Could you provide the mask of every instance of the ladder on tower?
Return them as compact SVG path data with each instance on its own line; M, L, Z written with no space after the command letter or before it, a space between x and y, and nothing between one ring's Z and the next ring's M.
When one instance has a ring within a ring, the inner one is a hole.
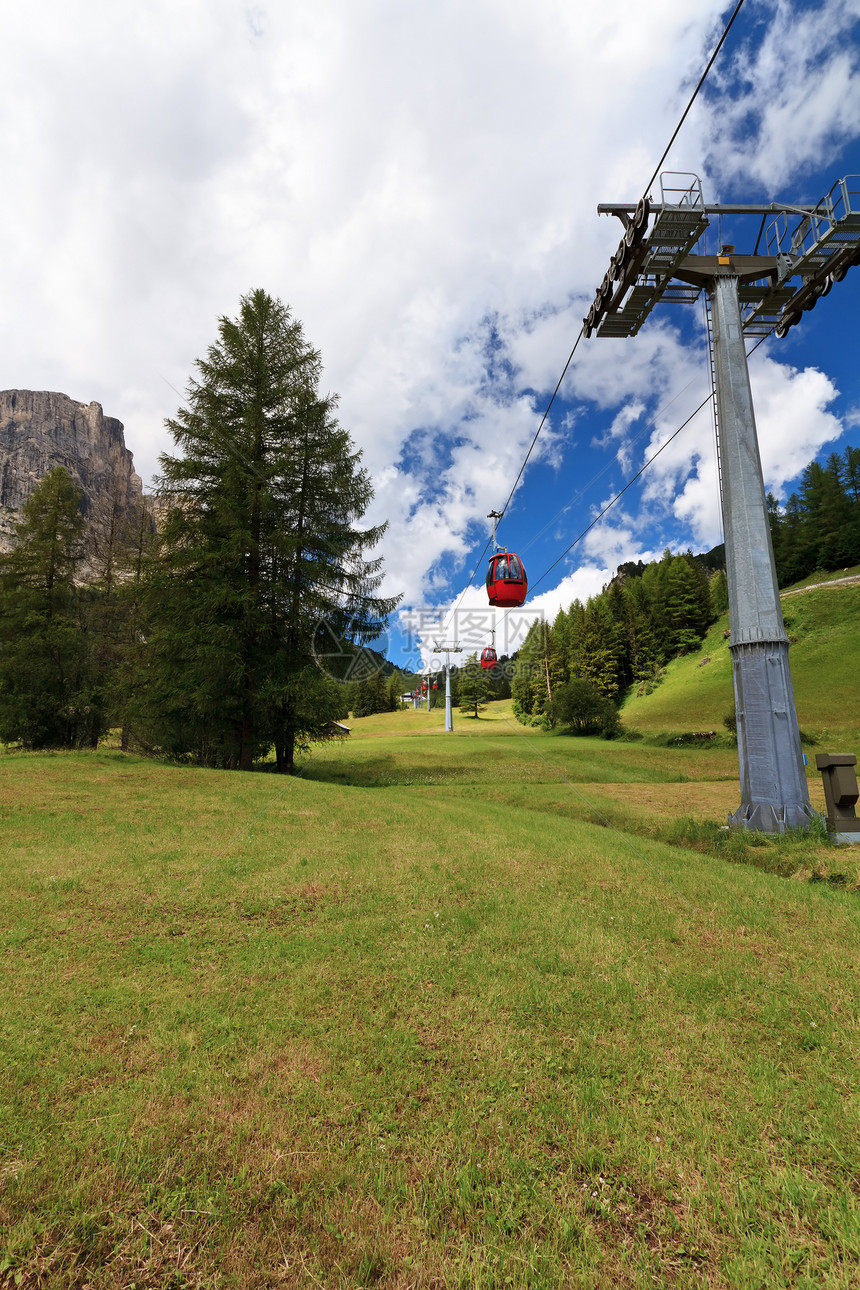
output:
M723 492L720 447L718 407L716 395L716 379L713 324L711 299L708 292L704 292L707 337L712 398L712 406L715 446L715 459L722 515Z

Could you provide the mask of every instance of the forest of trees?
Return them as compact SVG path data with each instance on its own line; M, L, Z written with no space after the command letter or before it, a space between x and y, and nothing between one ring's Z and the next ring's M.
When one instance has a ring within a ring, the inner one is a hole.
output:
M555 724L552 706L557 691L573 679L589 682L600 696L615 703L632 683L649 690L670 658L696 649L715 615L727 607L726 576L720 569L710 574L703 562L689 552L677 555L667 551L659 562L622 565L607 588L584 605L578 600L558 614L553 623L535 622L518 654L512 686L514 714L527 724Z
M246 770L273 749L278 770L293 771L295 751L317 735L324 721L345 716L348 691L315 665L315 632L361 643L378 635L396 602L379 596L380 560L368 557L385 528L359 525L373 494L370 480L346 431L335 421L335 400L318 394L322 362L283 303L258 290L241 299L239 318L220 320L218 339L197 364L199 379L190 381L185 405L168 424L179 453L161 456L157 534L149 512L81 515L81 495L62 466L48 473L25 504L14 550L0 561L0 739L33 747L93 745L110 726L123 728L123 740L172 758Z
M860 449L847 447L842 455L832 453L824 466L814 461L804 469L798 489L781 508L772 496L768 497L773 542L779 585L786 586L805 578L817 570L831 571L860 563Z

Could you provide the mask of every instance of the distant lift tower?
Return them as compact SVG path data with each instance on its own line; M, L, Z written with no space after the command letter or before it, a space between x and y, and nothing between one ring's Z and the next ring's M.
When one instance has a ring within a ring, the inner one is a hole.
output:
M809 803L761 469L744 337L776 334L781 337L860 260L860 175L840 180L816 206L758 205L705 205L698 176L662 174L660 203L644 199L636 205L600 204L597 212L618 215L624 226L624 235L584 322L584 336L635 336L657 301L693 302L705 291L716 400L717 453L725 543L742 804L729 818L730 825L769 832L808 827L814 815ZM713 255L693 253L713 216L763 216L753 254L736 254L734 245L724 245ZM765 255L758 250L769 214Z
M453 732L452 698L451 693L451 668L450 657L451 653L461 653L462 649L459 643L448 643L437 640L434 643L433 653L446 653L445 671L446 677L445 706L445 732Z

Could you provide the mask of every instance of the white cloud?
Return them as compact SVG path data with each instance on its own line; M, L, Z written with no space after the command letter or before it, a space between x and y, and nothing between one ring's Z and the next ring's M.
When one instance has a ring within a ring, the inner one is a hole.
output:
M832 152L860 131L860 62L856 40L856 26L860 13L856 0L835 0L803 10L785 0L770 0L771 19L761 44L753 51L741 48L717 65L710 84L730 94L721 98L719 111L714 111L712 100L702 106L697 118L703 135L710 143L707 170L716 178L729 179L739 177L759 180L770 193L818 163L826 152Z
M541 618L552 622L560 609L568 609L574 599L585 601L601 591L616 570L589 563L565 575L555 587L537 594L529 594L527 603L520 609L503 610L489 606L483 587L466 586L446 604L435 610L412 606L398 615L398 625L407 638L414 653L416 670L439 670L441 656L433 652L437 640L461 644L463 651L461 662L472 653L479 652L493 641L499 656L512 654L520 648L532 624Z
M629 175L643 172L674 108L663 90L692 59L721 4L714 0L690 21L664 0L646 15L630 0L575 13L557 0L537 0L526 13L519 4L441 0L430 9L381 0L244 9L225 0L156 1L136 11L101 0L82 5L46 0L36 10L14 9L3 20L7 65L1 93L14 128L0 144L5 174L15 176L0 224L17 257L4 269L8 369L22 385L58 385L81 397L100 396L111 413L125 417L142 463L163 439L160 421L176 404L161 375L181 389L222 312L234 312L239 293L261 283L289 301L326 357L333 386L344 395L344 417L370 453L390 460L405 429L402 405L389 405L390 379L406 381L412 415L433 409L433 387L443 386L454 338L468 334L489 310L511 317L565 303L571 290L589 291L612 233L592 217L596 200L629 187ZM630 135L630 105L657 86L659 108ZM601 130L570 129L592 117L600 102ZM139 412L120 406L129 390Z
M750 371L763 476L765 488L779 498L784 498L786 482L792 480L826 443L838 437L842 431L842 422L826 409L839 392L823 373L812 368L800 370L779 363L763 350L751 358ZM692 467L672 505L675 516L687 525L698 543L703 546L715 545L723 540L713 436L700 431L689 461ZM658 468L658 487L664 489L667 501L684 474L684 461L677 452L674 459Z
M326 362L325 385L341 394L340 417L362 448L377 489L371 520L391 519L383 546L389 591L419 583L444 596L469 568L487 511L503 503L621 231L616 220L595 217L598 201L632 199L648 177L725 18L724 0L680 6L672 0L610 0L592 7L551 0L437 0L432 6L381 0L238 5L229 0L156 0L134 9L105 0L42 0L39 6L12 6L4 18L5 71L0 96L10 127L0 139L0 165L7 180L0 235L13 252L0 267L3 385L62 390L122 419L139 471L148 477L169 441L163 428L224 314L235 314L240 294L260 284L289 303ZM839 48L858 5L834 0L798 17L780 0L764 12L771 24L759 53L716 64L737 103L725 106L718 136L704 110L691 119L667 164L700 168L706 145L717 179L748 172L771 184L860 128L854 49ZM637 462L646 413L660 407L650 442L657 447L702 396L706 376L701 350L687 348L667 310L630 341L583 341L562 386L574 417L551 416L534 458L556 465L575 438L587 444L611 416L623 471ZM650 518L673 515L701 535L714 530L706 435L669 447L648 479L643 517L630 512L621 534L588 539L589 565L540 598L599 589L618 551L632 549ZM833 435L824 375L795 372L770 361L761 378L760 420L792 421L787 464ZM766 105L749 140L741 128L753 103Z

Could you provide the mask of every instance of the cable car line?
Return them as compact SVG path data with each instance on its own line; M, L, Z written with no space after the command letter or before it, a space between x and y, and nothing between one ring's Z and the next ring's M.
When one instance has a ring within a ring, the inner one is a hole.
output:
M584 333L584 327L581 327L556 386L550 399L533 439L507 500L502 509L499 518L503 518L526 466L536 442L549 413Z
M525 469L541 431L544 425L584 333L582 325L564 366L563 370L544 412L509 495L497 519L503 518ZM493 535L487 539L469 578L456 604L450 612L443 629L443 634L451 617L456 614L468 589L472 584L491 543L495 541L495 522Z
M663 451L691 422L708 403L715 399L714 389L643 465L640 469L608 503L595 518L542 574L532 585L532 590L541 583L556 566L599 522L608 511L636 481ZM769 334L761 337L747 353L748 359L767 338ZM510 611L506 610L501 616L503 621Z
M655 169L644 190L642 198L643 204L700 92L711 69L745 1L738 1L715 47ZM497 518L503 518L508 508L574 356L586 330L583 323L552 394L506 501ZM714 395L713 390L708 398L666 442L597 517L596 523L667 445L689 422ZM446 621L445 628L450 618L455 615L485 556L492 539L488 538L466 585ZM592 528L592 523L544 573L532 589L540 583L555 566ZM525 582L525 568L520 564L522 575ZM495 542L495 525L492 542ZM491 561L490 571L495 567Z
M531 538L521 548L524 552L535 542L564 514L575 504L581 500L595 483L619 461L617 452L576 494L572 496L558 512ZM651 417L637 434L628 440L627 447L631 448L636 444L648 433L656 428L657 420L699 379L695 374L687 384L680 390Z
M655 169L644 190L642 197L644 202L704 84L711 69L743 5L744 0L738 1L712 53ZM503 518L515 492L548 415L585 331L584 323L577 336L562 372L521 466L510 493L498 517ZM489 539L482 551L474 571L469 580L470 586L489 545ZM460 600L454 609L459 608Z
M745 0L739 0L711 56L676 127L642 195L646 198L680 131L714 63Z
M702 402L647 461L643 465L640 469L608 503L595 518L544 572L533 585L534 589L556 566L587 534L654 461L677 436L714 397L713 391Z
M643 193L643 199L646 198L680 131L716 59L745 0L739 0L703 72ZM577 336L562 372L521 466L511 491L500 513L499 519L503 517L518 485L541 431L584 333L584 325ZM486 544L482 556L487 548Z

